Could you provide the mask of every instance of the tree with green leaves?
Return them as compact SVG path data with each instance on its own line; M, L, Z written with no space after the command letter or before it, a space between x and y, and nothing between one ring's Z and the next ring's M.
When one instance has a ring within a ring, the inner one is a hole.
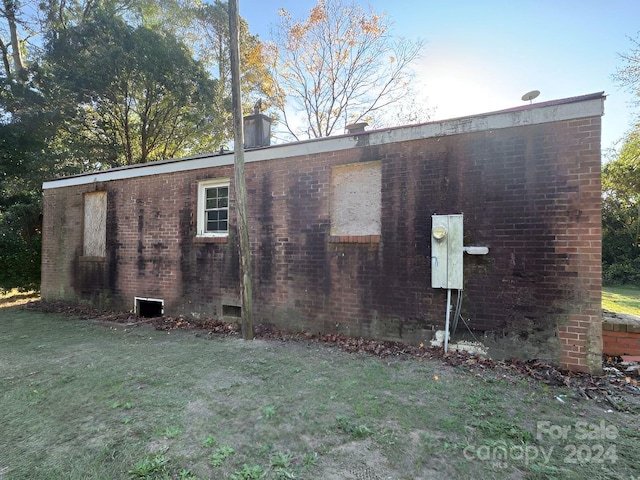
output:
M54 159L45 154L50 140L55 137L55 126L56 114L49 107L46 94L40 89L41 69L30 64L34 57L29 54L30 41L37 31L37 22L30 18L25 18L26 8L16 0L4 0L0 6L0 96L0 291L14 288L33 289L39 287L40 275L41 187L42 179L52 175L56 168Z
M41 218L42 209L40 189L41 181L53 170L52 163L41 158L41 153L46 148L47 136L53 134L53 130L43 117L31 118L29 112L14 112L10 120L0 126L0 291L16 288L25 289L38 289L40 280Z
M603 242L602 254L603 260L603 282L608 283L640 283L640 125L636 125L634 129L625 137L623 145L615 159L604 165L602 177L603 193L603 210L602 214ZM631 39L632 45L630 52L622 55L623 64L612 77L633 95L636 99L640 99L640 44L637 40Z
M95 159L103 166L135 163L217 150L232 138L231 107L231 82L229 72L229 34L227 4L218 0L211 4L187 1L180 4L167 0L162 2L140 1L123 4L93 4L89 2L67 15L49 14L54 33L49 35L48 53L44 58L55 71L56 82L63 80L66 91L78 95L81 91L86 98L77 98L77 109L68 118L76 121L62 129L61 141L66 147L81 147L76 156ZM261 42L251 34L245 21L241 20L240 28L243 57L242 87L245 98L250 103L267 94L271 82ZM180 22L174 21L178 7L180 12Z
M272 47L278 88L272 101L280 112L282 122L290 134L297 139L301 137L316 138L343 132L342 128L347 124L366 121L370 123L413 93L410 87L413 76L410 66L419 56L424 43L392 36L390 20L385 16L341 0L319 0L306 20L297 21L284 9L280 9L280 21Z
M229 7L226 1L216 0L210 4L202 4L195 9L196 24L195 33L192 43L200 61L209 67L211 72L221 83L227 106L227 124L229 128L229 138L233 137L231 110L231 96L232 89L230 56ZM257 36L250 33L248 24L244 19L238 18L238 30L240 49L240 86L243 102L243 109L248 112L258 100L272 97L275 92L275 83L269 68L270 62L268 58L269 52Z
M57 82L70 95L75 96L75 115L69 117L64 134L89 146L101 145L106 166L127 165L215 150L226 140L226 133L219 123L225 108L219 101L219 82L211 78L200 64L194 60L184 45L169 32L153 31L144 26L132 27L116 16L100 12L90 21L63 31L49 44L45 59L52 67Z
M617 159L605 165L603 171L603 280L607 283L640 283L640 129L636 128L633 132L628 135Z

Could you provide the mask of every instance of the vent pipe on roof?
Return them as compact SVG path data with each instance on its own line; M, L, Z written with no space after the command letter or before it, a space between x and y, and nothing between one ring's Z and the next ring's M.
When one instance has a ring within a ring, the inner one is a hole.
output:
M345 130L346 129L348 134L353 134L360 133L365 131L365 127L368 126L368 122L358 122L360 123L356 123L345 126Z
M271 127L272 119L269 117L260 113L262 103L259 99L254 108L254 114L243 117L244 125L244 148L246 149L270 146Z

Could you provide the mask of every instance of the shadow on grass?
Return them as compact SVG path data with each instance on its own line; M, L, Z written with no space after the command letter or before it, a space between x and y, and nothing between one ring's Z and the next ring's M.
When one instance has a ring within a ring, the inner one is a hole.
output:
M40 299L40 295L39 292L30 291L24 292L20 292L16 290L12 290L3 295L0 295L0 308L4 308L22 305L26 303Z

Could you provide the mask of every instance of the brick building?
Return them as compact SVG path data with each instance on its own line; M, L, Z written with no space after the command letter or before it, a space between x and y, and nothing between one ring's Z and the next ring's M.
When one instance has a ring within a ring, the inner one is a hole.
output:
M599 93L451 120L358 133L249 150L246 155L250 239L253 259L255 321L293 329L426 343L445 322L446 290L431 288L433 214L464 214L464 244L489 247L488 255L464 255L464 285L462 313L477 336L489 346L489 355L547 358L573 370L598 371L602 346L600 297L601 289L600 141L604 96ZM236 232L232 152L130 166L53 180L44 184L42 299L88 300L121 309L215 318L239 315L239 260Z

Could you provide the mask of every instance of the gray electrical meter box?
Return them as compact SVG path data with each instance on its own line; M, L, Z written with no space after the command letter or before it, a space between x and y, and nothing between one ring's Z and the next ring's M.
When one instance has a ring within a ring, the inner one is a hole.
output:
M463 290L463 214L454 214L452 215L432 215L431 243L432 287L439 288Z

